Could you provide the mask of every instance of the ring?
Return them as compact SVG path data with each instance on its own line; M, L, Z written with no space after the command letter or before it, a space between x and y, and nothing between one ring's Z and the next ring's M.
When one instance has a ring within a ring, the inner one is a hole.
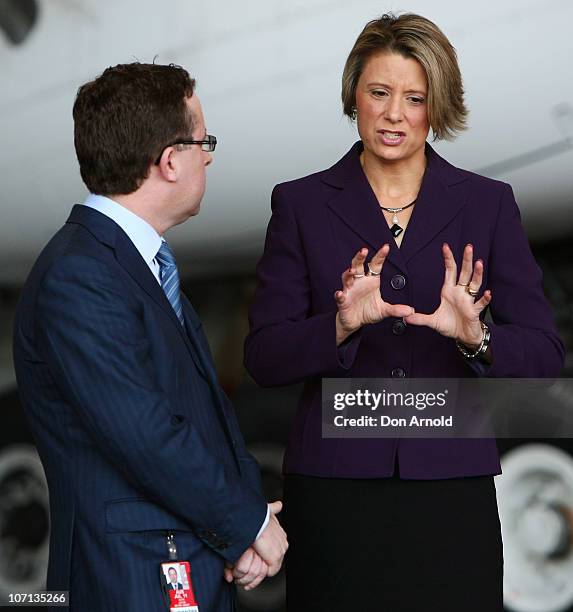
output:
M354 274L353 277L356 278L361 278L365 276L365 274Z
M459 283L458 281L457 285L465 287L469 287L469 283Z
M367 265L369 270L368 274L372 276L378 276L382 273L380 272L374 272L371 268L369 262Z
M475 297L478 295L479 291L470 288L469 283L467 287L466 285L466 290L469 295L473 297Z

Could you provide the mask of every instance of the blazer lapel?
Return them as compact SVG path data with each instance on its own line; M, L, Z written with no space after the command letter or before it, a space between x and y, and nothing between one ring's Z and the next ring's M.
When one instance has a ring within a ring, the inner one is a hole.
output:
M385 243L390 244L389 261L404 273L408 273L407 265L409 260L428 243L458 214L465 204L465 193L457 185L467 180L465 174L444 160L426 142L427 165L417 200L400 248L396 244L384 217L381 213L378 201L358 160L364 145L358 141L343 158L323 175L322 180L329 185L337 188L337 193L329 200L328 205L335 214L371 247L370 256Z
M426 144L427 167L413 212L401 245L401 251L406 263L420 250L433 240L446 225L461 211L466 202L465 190L456 186L468 179L466 175L439 156L430 145Z
M359 160L360 154L363 148L362 143L358 141L343 159L324 174L322 181L338 189L328 203L329 207L350 229L364 240L366 246L369 250L368 261L386 242L391 246L387 260L407 275L406 263L400 250L397 246L381 211L376 197L364 173Z

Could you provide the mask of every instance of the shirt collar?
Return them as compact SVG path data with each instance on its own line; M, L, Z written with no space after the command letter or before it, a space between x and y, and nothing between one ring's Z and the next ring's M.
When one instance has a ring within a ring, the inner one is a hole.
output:
M149 265L155 257L162 243L162 238L151 225L143 219L120 204L109 198L101 195L89 194L83 204L98 211L113 220L126 233L145 261Z

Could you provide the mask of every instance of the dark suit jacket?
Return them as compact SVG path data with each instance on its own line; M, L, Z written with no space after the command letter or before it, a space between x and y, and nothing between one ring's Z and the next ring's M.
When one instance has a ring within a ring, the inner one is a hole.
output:
M301 381L306 382L285 458L285 472L334 477L390 477L397 461L402 477L427 479L499 473L500 469L495 439L392 440L386 439L339 440L321 438L321 377L470 377L479 375L459 353L454 341L424 327L405 327L391 318L363 328L337 350L335 339L335 291L341 288L341 275L361 247L368 247L370 257L386 242L392 246L381 277L381 293L388 302L412 305L418 312L431 313L438 307L444 276L442 244L448 242L459 264L465 243L473 243L475 256L484 260L485 274L482 289L492 289L491 314L495 323L490 325L493 364L485 374L494 377L541 377L558 375L563 363L564 349L555 329L553 317L542 291L541 274L530 251L510 186L454 167L427 145L427 166L418 198L401 246L397 247L358 160L363 144L359 142L332 168L276 187L272 196L272 217L269 223L264 253L257 269L259 284L250 313L251 330L245 345L245 365L255 380L263 386L285 385Z
M177 583L176 588L174 587L172 583L168 583L167 588L167 590L170 590L183 589L183 587L181 583Z
M87 612L130 610L163 611L165 607L158 568L167 558L165 530L174 530L180 559L190 561L195 593L202 610L231 610L233 591L222 578L225 561L235 561L254 540L267 512L257 465L246 451L232 407L218 384L202 325L188 300L182 296L186 330L182 327L156 279L124 231L105 215L85 206L75 206L65 226L57 233L39 257L24 288L17 313L14 335L15 366L21 396L48 479L52 525L47 589L70 589L72 609Z

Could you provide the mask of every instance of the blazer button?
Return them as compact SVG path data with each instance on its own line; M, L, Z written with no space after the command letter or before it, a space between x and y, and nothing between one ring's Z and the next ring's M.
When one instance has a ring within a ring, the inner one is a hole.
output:
M405 333L406 329L406 324L403 320L399 319L395 319L392 325L392 331L394 335L402 335Z
M406 375L405 370L402 368L394 368L391 372L392 379L393 378L404 378Z
M390 282L391 286L396 290L400 290L404 288L406 284L406 278L402 275L400 274L396 274L398 275L393 276Z

